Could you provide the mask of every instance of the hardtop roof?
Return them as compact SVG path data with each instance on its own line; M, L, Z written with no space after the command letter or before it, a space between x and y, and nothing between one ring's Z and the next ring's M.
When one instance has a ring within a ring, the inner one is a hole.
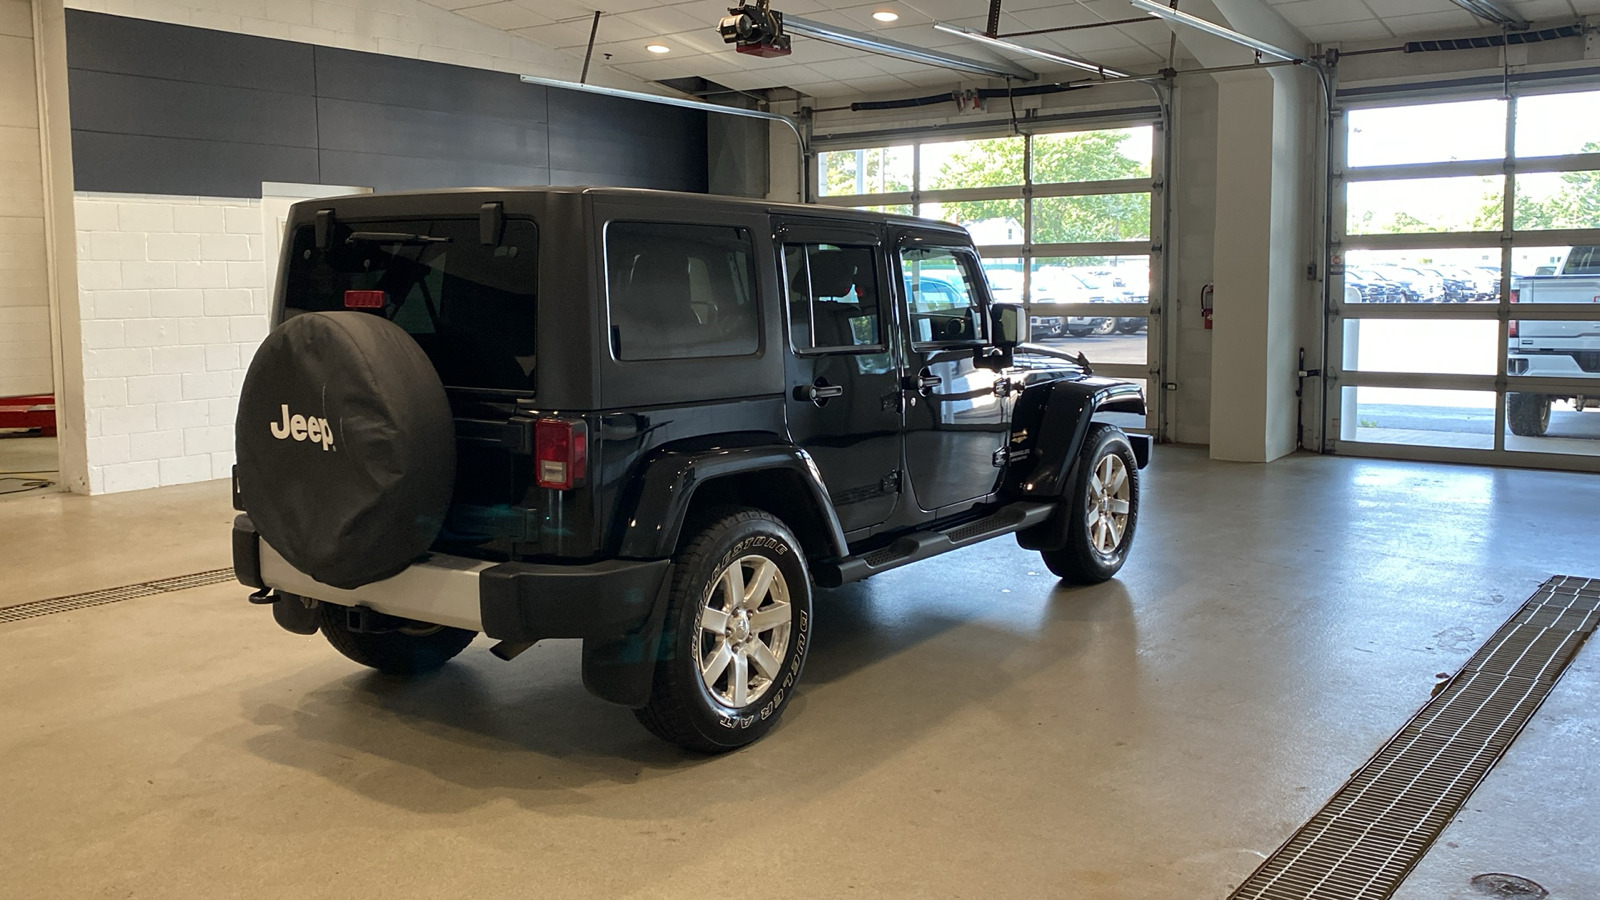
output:
M302 201L295 206L352 202L362 205L366 203L410 199L459 199L476 194L492 194L502 196L509 194L547 195L556 194L625 199L671 200L676 203L695 206L733 206L775 214L818 215L875 223L915 225L926 228L930 227L966 235L965 229L953 223L898 214L876 212L827 205L783 202L718 195L637 188L577 185L573 186L536 186L472 187L355 194Z

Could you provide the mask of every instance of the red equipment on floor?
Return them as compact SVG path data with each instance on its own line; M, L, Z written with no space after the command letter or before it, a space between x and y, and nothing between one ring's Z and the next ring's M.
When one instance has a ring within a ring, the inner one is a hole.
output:
M56 436L55 402L53 395L34 395L17 397L0 397L0 429L21 428L39 428L44 436Z

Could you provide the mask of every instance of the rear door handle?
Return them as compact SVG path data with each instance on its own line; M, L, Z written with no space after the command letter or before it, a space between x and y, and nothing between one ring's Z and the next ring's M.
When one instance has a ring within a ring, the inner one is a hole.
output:
M931 374L931 370L925 368L916 376L906 376L903 381L903 386L905 390L917 392L925 396L942 384L942 377Z

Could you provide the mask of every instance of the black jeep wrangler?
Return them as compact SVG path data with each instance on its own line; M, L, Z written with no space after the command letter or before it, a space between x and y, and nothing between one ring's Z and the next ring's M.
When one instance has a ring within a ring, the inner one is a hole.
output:
M414 674L444 665L482 631L506 660L546 638L582 638L582 680L596 696L633 708L649 731L689 748L717 752L750 743L771 728L792 696L808 649L812 586L834 587L1000 535L1014 534L1064 580L1093 584L1117 573L1133 540L1149 440L1096 420L1096 414L1145 412L1138 386L1092 375L1086 363L1017 342L1019 310L994 306L969 235L951 224L843 210L626 189L538 188L371 195L300 203L291 212L271 332L248 368L237 421L235 573L292 633L322 633L346 657L389 673Z

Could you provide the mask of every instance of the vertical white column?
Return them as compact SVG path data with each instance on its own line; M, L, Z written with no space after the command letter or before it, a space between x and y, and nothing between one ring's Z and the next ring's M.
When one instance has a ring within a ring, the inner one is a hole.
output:
M1313 212L1307 185L1315 154L1306 125L1310 99L1297 73L1282 69L1219 77L1216 241L1213 253L1215 293L1214 338L1212 362L1211 455L1216 459L1265 462L1294 451L1296 414L1295 375L1302 325L1316 310L1305 271L1313 257L1310 248Z

